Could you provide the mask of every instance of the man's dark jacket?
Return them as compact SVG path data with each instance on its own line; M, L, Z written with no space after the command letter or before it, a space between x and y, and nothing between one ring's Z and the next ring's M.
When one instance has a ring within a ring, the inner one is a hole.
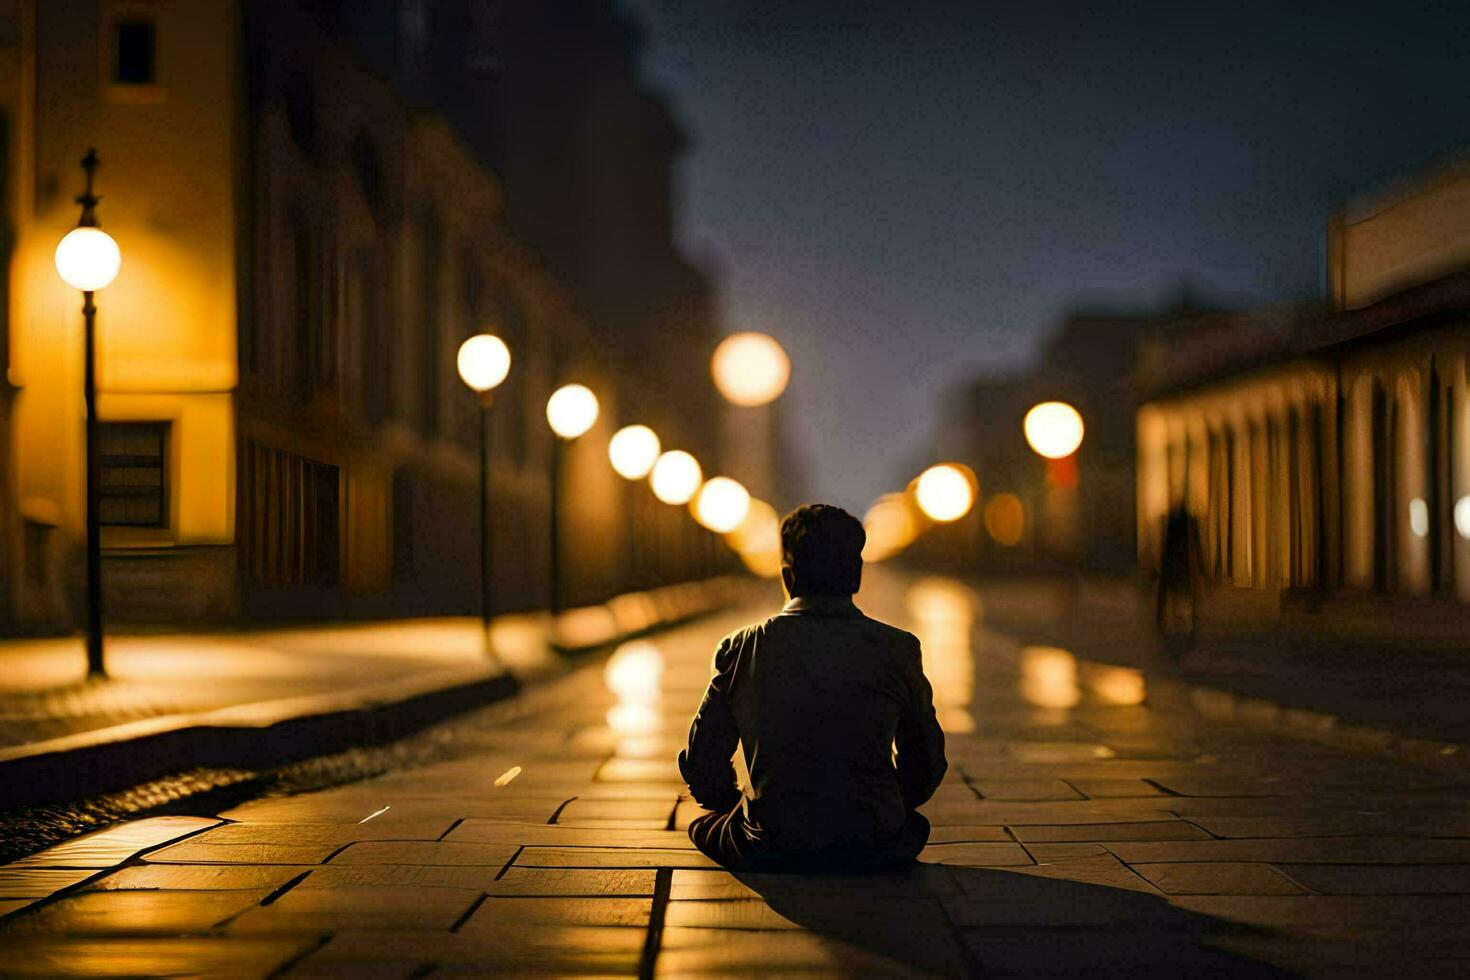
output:
M923 674L919 641L912 634L868 618L847 597L805 596L792 599L776 617L725 636L716 650L713 677L691 727L688 748L679 754L679 767L696 800L705 808L727 812L742 802L731 759L739 742L750 779L745 818L755 833L777 851L800 852L849 843L884 841L898 832L909 812L931 797L946 771L943 734L935 718L931 686Z

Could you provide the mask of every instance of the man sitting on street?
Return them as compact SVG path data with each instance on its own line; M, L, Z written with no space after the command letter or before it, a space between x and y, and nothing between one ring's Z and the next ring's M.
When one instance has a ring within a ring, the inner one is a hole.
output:
M931 797L946 771L943 734L936 720L930 684L923 674L919 641L911 634L866 617L852 601L861 581L865 529L852 515L832 505L805 505L782 520L782 580L789 600L777 616L725 636L715 651L713 676L691 727L688 747L677 760L696 802L714 812L695 819L688 834L700 851L731 870L860 873L914 861L927 842L930 827L916 809ZM748 786L738 789L733 759L738 742L748 774Z

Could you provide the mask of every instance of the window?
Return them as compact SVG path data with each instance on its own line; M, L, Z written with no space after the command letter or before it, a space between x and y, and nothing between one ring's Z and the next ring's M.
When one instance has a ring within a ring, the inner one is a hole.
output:
M107 526L162 527L168 525L166 466L166 453L169 424L156 422L131 423L103 423L99 424L100 486L100 522Z
M117 84L132 85L150 85L155 83L155 26L151 20L123 20L115 24L115 47L113 69L113 79Z

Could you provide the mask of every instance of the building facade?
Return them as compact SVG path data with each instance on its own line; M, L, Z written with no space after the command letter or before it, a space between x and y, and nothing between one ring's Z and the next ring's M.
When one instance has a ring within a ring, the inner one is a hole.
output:
M1464 621L1452 611L1470 598L1470 403L1466 394L1470 334L1470 170L1459 164L1350 205L1329 226L1329 307L1302 309L1202 372L1200 364L1162 365L1156 395L1138 414L1139 557L1144 569L1157 568L1164 517L1173 508L1186 507L1201 527L1202 569L1219 603L1254 596L1278 612L1296 595L1356 605L1380 625L1396 621L1389 610L1418 610L1436 599L1459 629Z
M583 304L568 271L511 231L506 183L443 114L409 104L392 81L369 72L319 3L137 0L19 0L0 6L9 46L0 67L5 125L5 192L10 258L6 387L0 390L0 422L9 444L0 539L0 606L12 624L65 626L79 618L84 505L80 297L58 280L50 252L76 220L82 153L98 148L101 223L123 249L122 274L97 296L106 598L115 616L187 622L245 615L328 616L473 612L479 599L478 401L455 375L458 343L487 328L507 339L514 363L491 411L491 517L497 608L541 606L547 597L547 489L552 437L543 415L546 398L558 384L579 380L600 395L599 424L564 453L562 537L577 559L565 562L564 601L591 601L623 588L703 574L722 560L683 513L643 503L607 466L606 438L630 417L630 403L657 401L671 441L709 459L714 449L698 424L679 432L674 420L701 418L709 385L685 397L688 378L671 379L661 399L646 394L659 379L624 373L639 348ZM710 329L706 298L660 326L666 347L703 346ZM659 561L631 561L634 537L660 541Z

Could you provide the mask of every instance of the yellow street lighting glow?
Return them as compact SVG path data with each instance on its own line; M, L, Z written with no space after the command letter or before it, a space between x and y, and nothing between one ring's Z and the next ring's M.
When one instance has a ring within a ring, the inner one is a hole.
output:
M711 369L717 387L727 400L739 406L760 406L775 400L786 388L790 375L790 361L781 345L769 335L757 332L743 332L726 337L717 347L712 358Z
M750 495L742 484L728 477L716 476L704 484L692 505L696 521L709 530L723 534L733 531L744 519L750 508Z
M577 438L589 430L597 420L599 408L597 398L589 388L580 384L569 384L557 389L548 400L546 411L548 421L556 436L569 440Z
M867 538L862 555L865 562L879 562L898 554L915 540L919 532L918 521L905 494L891 493L880 496L864 515L863 523Z
M780 550L779 516L772 505L761 499L752 497L744 519L726 535L726 540L732 549L739 553L754 551Z
M660 455L661 445L657 434L646 425L637 424L623 427L611 438L608 449L610 462L619 475L630 480L640 479L648 475Z
M1033 450L1044 457L1052 459L1064 458L1075 452L1083 441L1084 427L1082 418L1074 407L1064 402L1051 401L1038 404L1029 410L1023 421L1023 428L1026 439Z
M932 520L942 523L952 522L965 516L973 506L975 493L970 480L960 468L952 464L939 464L924 471L918 479L915 494L920 509Z
M988 499L983 510L983 521L986 530L998 544L1008 547L1016 545L1023 536L1025 521L1025 513L1024 506L1018 497L1011 493L998 493Z
M97 227L78 227L69 232L57 245L54 256L55 264L60 277L69 285L81 291L95 291L104 288L114 280L120 268L121 257L119 247L111 236Z
M623 703L649 704L658 700L664 665L664 657L657 645L645 640L635 640L620 645L606 664L604 675L606 686Z
M474 391L483 393L492 390L503 382L507 376L512 361L508 347L499 337L484 332L466 340L460 346L457 356L457 370L462 381Z
M672 450L659 456L650 474L650 483L655 496L662 502L673 505L687 504L699 490L703 479L702 469L693 456L683 450Z

